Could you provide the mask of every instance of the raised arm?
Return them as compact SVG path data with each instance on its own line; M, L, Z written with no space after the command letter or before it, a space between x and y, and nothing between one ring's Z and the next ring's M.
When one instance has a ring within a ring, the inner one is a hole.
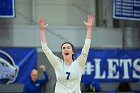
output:
M86 37L84 46L82 50L82 53L80 54L88 55L88 53L90 46L91 39L92 29L93 24L94 20L94 17L92 15L88 15L88 19L86 23L84 20L85 26L86 24L87 30Z
M44 74L45 79L40 80L40 83L43 85L47 83L48 81L48 76L46 71L46 67L43 65L40 66L40 67L42 70Z
M87 22L84 21L85 24L87 28L86 39L85 38L85 43L82 50L81 54L78 58L77 60L78 60L80 65L83 70L84 68L84 66L86 62L89 50L90 46L91 39L92 29L93 24L94 20L94 18L91 14L90 16L89 14Z
M88 15L88 19L86 23L84 20L85 26L86 24L87 30L86 39L91 39L92 29L93 24L94 20L94 19L93 15Z
M47 28L48 24L45 23L45 19L44 18L40 18L39 22L40 28L40 34L41 40L43 43L47 43L46 40L45 31Z
M88 19L86 23L84 20L84 22L87 28L87 32L84 46L82 50L82 54L83 54L87 55L90 47L91 37L92 32L92 28L94 20L94 17L92 15L88 15Z
M55 69L56 67L58 62L56 61L59 60L57 56L55 56L49 48L48 48L45 34L45 30L47 29L48 23L47 25L44 18L40 18L39 22L40 30L40 34L42 49L43 51L52 65Z

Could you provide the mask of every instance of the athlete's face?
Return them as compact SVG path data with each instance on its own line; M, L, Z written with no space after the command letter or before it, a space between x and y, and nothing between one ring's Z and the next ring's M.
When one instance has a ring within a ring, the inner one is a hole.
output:
M31 76L31 80L35 82L38 78L38 71L34 69L33 71L32 69Z
M62 51L61 49L62 53L63 58L72 58L72 56L74 53L74 52L71 45L67 43L62 46Z

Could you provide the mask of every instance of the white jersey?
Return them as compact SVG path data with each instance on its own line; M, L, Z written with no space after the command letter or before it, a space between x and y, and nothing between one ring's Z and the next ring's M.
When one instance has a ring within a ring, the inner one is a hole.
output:
M63 60L54 55L51 50L47 47L47 43L45 43L41 42L42 46L42 48L44 52L48 58L53 67L55 71L57 82L56 80L55 93L81 93L80 86L81 77L83 72L84 68L87 58L88 53L90 46L90 42L91 40L86 38L85 43L80 56L73 62L72 63L70 66L67 66Z

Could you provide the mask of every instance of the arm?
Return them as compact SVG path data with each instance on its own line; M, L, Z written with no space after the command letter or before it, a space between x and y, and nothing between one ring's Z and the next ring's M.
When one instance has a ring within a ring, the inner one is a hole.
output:
M41 80L40 81L41 85L45 85L48 81L48 76L46 72L43 72L44 74L45 79Z
M43 71L45 79L44 80L40 80L41 85L45 85L48 81L48 76L46 72L46 69L44 65L41 65L40 67Z
M94 19L92 15L89 15L88 17L88 21L86 22L84 21L85 24L87 28L87 31L86 38L84 46L82 50L82 54L84 54L88 55L88 53L90 46L91 39L92 29Z
M86 24L87 30L86 39L91 39L92 29L93 24L94 20L94 17L91 15L88 16L88 21L86 23L84 20L85 26Z
M48 47L47 44L45 33L46 27L47 29L48 24L45 23L45 19L44 18L40 18L39 22L40 28L40 35L41 41L42 49L45 54L54 68L56 67L58 62L55 61L58 59L58 57L56 57Z
M40 28L40 32L41 42L46 43L47 43L46 40L45 31L47 28L48 24L45 23L45 19L44 18L40 18L39 23Z
M79 59L77 59L79 63L82 68L83 69L86 62L89 50L90 46L91 39L92 29L93 24L94 20L94 17L91 15L88 16L88 21L86 22L84 21L85 24L87 28L87 32L84 46L82 50L81 55L77 58Z

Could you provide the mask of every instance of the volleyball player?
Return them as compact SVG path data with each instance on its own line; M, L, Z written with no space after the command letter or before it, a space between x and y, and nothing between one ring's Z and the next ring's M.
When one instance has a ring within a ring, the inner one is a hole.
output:
M70 42L66 42L62 44L61 49L61 53L63 57L63 59L61 59L54 55L50 49L48 48L46 39L45 35L45 31L48 25L49 24L45 24L45 19L43 18L42 17L39 21L40 29L40 33L42 49L50 62L53 67L55 71L57 81L56 82L55 89L55 93L81 93L80 87L80 83L82 75L87 58L90 46L92 30L93 22L94 22L94 18L91 14L90 16L89 14L87 22L84 22L87 28L87 31L86 36L85 43L83 47L82 51L80 55L77 59L74 60L74 47Z

